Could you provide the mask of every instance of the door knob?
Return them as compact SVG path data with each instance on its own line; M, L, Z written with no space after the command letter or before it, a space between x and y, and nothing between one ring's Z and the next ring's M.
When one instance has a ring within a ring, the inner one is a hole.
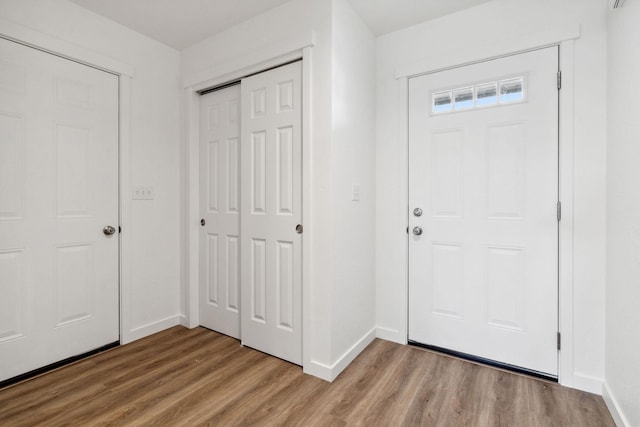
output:
M300 224L298 224L295 229L297 234L302 234L303 232L303 226Z
M201 226L205 226L206 222L204 218L200 220L200 222Z
M103 233L107 236L109 236L115 234L116 230L113 226L105 226L103 229Z
M420 235L424 232L423 231L422 227L418 226L417 226L412 229L414 235Z
M423 212L421 208L415 208L413 211L413 215L417 217L419 217L421 216Z

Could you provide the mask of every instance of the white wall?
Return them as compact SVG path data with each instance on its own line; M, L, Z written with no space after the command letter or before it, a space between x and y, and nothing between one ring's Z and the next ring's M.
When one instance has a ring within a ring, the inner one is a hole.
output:
M178 52L64 0L0 0L0 18L4 19L129 65L135 68L135 75L131 81L131 123L130 172L133 185L154 186L156 199L149 201L131 201L130 229L123 229L123 233L129 233L131 245L130 307L124 315L125 323L124 340L138 338L176 324L179 320L180 259L179 246L179 166L178 162L179 116L179 56Z
M347 350L370 339L375 304L376 321L383 336L403 343L406 338L406 237L407 145L398 139L398 89L394 69L428 57L484 46L535 33L558 24L581 23L582 37L575 43L575 159L574 332L574 385L591 390L602 380L604 372L605 207L606 15L604 2L597 0L573 0L551 1L497 0L466 11L380 37L375 42L371 34L345 0L295 0L204 41L180 53L63 0L0 0L0 17L134 66L136 74L132 81L131 174L133 185L154 185L155 201L132 202L131 225L132 264L128 334L135 338L176 323L180 314L180 259L185 247L179 236L181 207L179 159L180 77L196 76L277 43L313 30L316 42L311 55L312 90L311 203L310 224L305 224L305 237L312 240L309 270L311 310L304 365L320 376L333 377L355 353ZM637 359L621 360L625 341L633 340L627 329L610 327L607 350L607 382L633 420L637 420L637 407L628 402L638 382L625 382L624 369ZM610 133L613 143L609 165L622 168L611 176L610 204L623 203L621 195L631 166L623 167L634 152L621 131ZM609 268L609 323L618 326L638 318L629 310L619 309L628 298L628 283L619 277L628 271ZM613 220L609 222L609 263L615 267L617 256L632 256L634 252L621 249L639 244L623 236ZM634 120L618 111L618 99L611 95L609 108L625 120ZM360 185L360 202L351 201L353 183ZM373 152L374 104L377 116L375 157ZM613 53L617 61L633 66L632 59ZM628 221L636 207L624 206ZM376 73L374 98L372 72ZM635 31L628 22L624 31Z
M350 355L343 362L339 359L356 343L368 344L375 335L375 129L375 37L346 0L333 0L332 61L332 191L331 222L333 227L331 252L332 256L333 287L332 310L332 361L345 364ZM353 184L359 185L360 201L353 201Z
M606 340L606 382L605 397L613 412L618 414L627 426L640 426L640 418L640 315L639 305L640 297L640 196L638 185L640 181L640 51L640 2L628 0L621 8L609 11L608 66L608 140L607 163L608 176L607 197L607 299Z
M394 77L395 69L429 58L496 45L558 27L580 23L581 37L575 43L575 75L564 77L573 79L575 91L574 100L574 199L562 203L574 203L574 234L573 259L574 267L573 372L562 372L563 383L591 391L600 392L604 371L605 224L606 118L606 4L601 0L538 0L534 2L521 0L495 0L480 6L377 38L377 89L376 272L376 313L380 336L400 342L406 341L407 234L407 141L399 141L398 84Z

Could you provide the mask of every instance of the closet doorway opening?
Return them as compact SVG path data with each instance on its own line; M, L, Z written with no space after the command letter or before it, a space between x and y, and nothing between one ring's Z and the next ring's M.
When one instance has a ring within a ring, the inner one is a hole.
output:
M199 324L208 328L241 340L242 344L302 366L302 251L303 235L302 212L302 62L298 60L248 76L216 88L200 91L198 168L200 229L198 234L199 294Z

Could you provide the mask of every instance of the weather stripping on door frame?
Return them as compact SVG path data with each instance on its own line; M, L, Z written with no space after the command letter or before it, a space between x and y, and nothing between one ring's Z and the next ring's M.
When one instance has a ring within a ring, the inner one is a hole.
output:
M481 357L439 347L425 344L410 340L409 339L408 344L414 346L455 357L472 362L497 368L516 373L522 374L533 377L553 382L558 382L558 378L554 376L545 373L516 366Z
M58 361L48 365L19 375L2 381L0 381L0 390L4 388L49 372L81 360L89 357L120 346L120 341L115 341L93 350Z

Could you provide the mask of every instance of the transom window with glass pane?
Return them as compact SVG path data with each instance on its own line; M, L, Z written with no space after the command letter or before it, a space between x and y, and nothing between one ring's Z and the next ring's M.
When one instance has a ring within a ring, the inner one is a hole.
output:
M432 94L432 113L435 114L455 112L479 108L523 102L525 99L525 76L519 76L500 80L486 82L438 91Z

